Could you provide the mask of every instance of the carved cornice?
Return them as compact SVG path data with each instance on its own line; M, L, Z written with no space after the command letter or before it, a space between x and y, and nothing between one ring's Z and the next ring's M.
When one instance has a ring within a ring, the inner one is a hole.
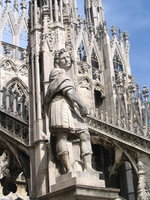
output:
M87 120L89 129L91 133L94 133L99 136L105 139L110 138L123 144L133 148L140 151L145 153L150 154L150 139L137 135L131 132L113 125L100 120L92 117L89 117L88 115Z

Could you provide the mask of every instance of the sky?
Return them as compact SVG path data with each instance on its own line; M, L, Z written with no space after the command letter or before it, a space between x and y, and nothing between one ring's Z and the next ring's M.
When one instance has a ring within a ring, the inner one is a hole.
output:
M132 75L134 76L137 83L140 84L141 88L145 85L147 85L150 90L150 0L103 0L105 19L107 24L108 30L109 30L112 25L116 26L117 28L122 30L123 31L127 31L129 35L130 47L130 60ZM83 14L83 0L77 0L79 13Z

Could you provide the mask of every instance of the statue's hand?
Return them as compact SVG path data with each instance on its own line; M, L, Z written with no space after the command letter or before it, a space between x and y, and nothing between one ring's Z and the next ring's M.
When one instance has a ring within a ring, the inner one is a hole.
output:
M80 113L82 117L84 117L89 114L89 112L86 106L84 105L82 106L80 106Z

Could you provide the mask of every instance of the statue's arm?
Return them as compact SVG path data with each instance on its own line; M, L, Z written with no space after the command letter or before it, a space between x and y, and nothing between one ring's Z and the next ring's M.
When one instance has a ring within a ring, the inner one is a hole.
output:
M72 106L75 108L76 103L78 107L81 115L84 116L88 115L89 113L87 108L79 96L76 91L72 88L73 89L71 89L66 92L65 93L66 98L70 101Z

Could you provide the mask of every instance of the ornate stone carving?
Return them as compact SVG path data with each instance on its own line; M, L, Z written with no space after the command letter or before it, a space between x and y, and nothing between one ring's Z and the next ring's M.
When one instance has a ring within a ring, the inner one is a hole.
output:
M20 67L19 71L22 76L24 76L28 77L28 69L27 65L24 65L20 66Z
M101 92L102 96L103 99L105 96L105 91L103 85L100 84L99 81L95 81L94 84L94 90Z
M101 71L98 69L94 69L94 67L92 72L93 74L93 79L99 81L101 81Z
M80 64L79 65L78 70L79 74L86 75L89 73L90 66L88 64L84 63Z
M2 68L7 71L17 71L16 66L11 60L4 60L2 63Z
M91 90L92 86L91 88L91 84L89 80L87 79L89 78L82 78L79 82L79 87L81 88L85 88L89 90Z

